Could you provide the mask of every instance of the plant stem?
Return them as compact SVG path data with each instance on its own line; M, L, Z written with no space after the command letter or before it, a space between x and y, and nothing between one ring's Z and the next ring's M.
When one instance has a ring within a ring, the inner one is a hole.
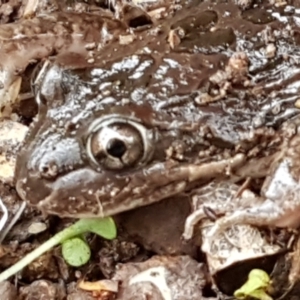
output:
M34 250L28 254L23 258L15 264L0 274L0 283L6 280L20 271L40 256L55 246L63 242L63 241L83 233L84 230L85 232L86 226L82 226L82 220L80 220L75 223L69 227L58 233Z
M114 222L111 218L94 218L89 219L81 219L67 228L59 232L37 248L28 254L23 258L15 264L0 274L0 283L6 280L20 271L29 264L43 254L48 251L55 246L67 240L90 231L102 236L103 237L109 239L115 238L116 234L116 230Z
M20 271L29 264L43 254L49 250L53 247L59 244L59 241L55 235L37 248L28 254L23 258L15 264L0 274L0 282L2 282L6 280Z

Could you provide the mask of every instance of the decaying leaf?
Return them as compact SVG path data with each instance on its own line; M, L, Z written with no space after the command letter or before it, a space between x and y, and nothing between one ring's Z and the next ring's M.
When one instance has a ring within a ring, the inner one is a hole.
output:
M95 291L108 291L116 293L118 292L118 282L113 280L100 280L98 281L93 282L85 281L80 281L78 284L78 288L82 289L82 290L94 292Z

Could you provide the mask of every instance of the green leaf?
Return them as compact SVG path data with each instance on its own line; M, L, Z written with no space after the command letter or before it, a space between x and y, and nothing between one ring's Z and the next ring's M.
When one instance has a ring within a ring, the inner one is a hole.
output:
M70 265L74 267L79 267L85 264L89 261L91 254L91 252L89 246L85 241L80 238L76 237L77 238L73 238L69 239L62 243L62 254L66 262Z
M0 283L6 280L23 269L25 267L44 253L48 251L59 244L63 244L67 240L77 237L87 232L92 232L103 237L107 239L114 239L117 234L116 226L112 218L109 217L105 218L82 219L73 224L69 227L56 234L24 257L19 261L9 268L0 274Z
M112 218L111 217L108 217L104 218L95 218L81 219L77 222L68 228L73 231L81 234L82 233L91 232L96 234L104 238L108 239L112 239L116 238L117 234L117 231L116 226Z
M117 234L117 229L113 219L109 217L105 218L99 219L84 219L84 221L89 223L88 225L89 231L94 233L104 238L108 239L112 239L116 238Z
M264 271L259 269L254 269L249 273L247 282L239 289L235 291L234 296L238 299L243 299L241 300L247 299L250 297L261 300L272 300L272 299L266 292L271 283L271 281L268 274Z

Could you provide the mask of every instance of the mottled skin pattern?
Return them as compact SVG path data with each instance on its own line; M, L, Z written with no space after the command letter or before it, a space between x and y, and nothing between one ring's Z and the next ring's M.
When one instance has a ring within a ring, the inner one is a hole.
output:
M121 46L117 40L113 40L94 53L92 64L88 63L85 54L60 51L58 56L50 62L41 76L41 84L35 93L40 105L38 118L33 124L18 159L16 173L16 186L21 197L44 212L66 217L87 217L111 215L155 202L177 194L188 192L212 180L229 180L237 182L245 178L268 178L260 195L275 204L269 219L264 209L238 210L226 225L233 222L248 222L261 225L291 226L290 222L280 222L294 209L299 207L298 195L292 192L293 187L298 189L300 179L297 160L299 153L298 121L299 110L295 105L299 92L299 49L297 35L299 28L292 14L288 13L282 18L278 17L283 11L266 4L250 15L241 11L239 7L231 3L216 4L206 1L202 3L191 3L168 19L149 29L145 28L135 34L135 39L129 44ZM121 147L110 147L111 137L117 137ZM272 181L277 181L280 187L280 194L273 193ZM281 183L282 176L275 175L281 170L290 181ZM270 43L275 47L275 53L270 53ZM111 20L112 24L120 22Z

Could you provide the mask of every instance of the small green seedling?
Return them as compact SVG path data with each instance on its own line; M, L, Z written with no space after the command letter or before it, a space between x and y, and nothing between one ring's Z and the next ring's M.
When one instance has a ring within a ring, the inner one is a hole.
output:
M239 289L235 291L234 296L238 299L244 300L249 298L253 299L264 300L273 300L266 292L269 287L270 287L271 281L268 274L264 271L259 269L254 269L249 273L247 282Z
M6 280L20 271L25 267L44 253L48 251L55 246L62 244L62 247L66 249L62 251L67 255L63 257L72 265L73 261L75 264L79 264L73 257L77 255L80 256L85 250L86 254L91 251L82 245L84 244L78 244L78 237L88 232L94 233L104 238L108 239L112 239L116 238L117 233L116 226L112 218L109 217L105 218L81 219L69 227L63 230L52 237L33 251L28 254L22 259L11 267L0 274L0 283ZM81 261L83 262L87 259L81 257ZM72 241L75 237L75 242L72 246ZM72 254L72 248L75 251ZM71 248L70 245L70 241L71 239ZM82 239L81 241L85 243Z
M62 253L63 257L67 263L71 266L75 267L79 267L87 263L89 260L91 256L91 251L89 245L82 239L78 237L73 238L69 239L62 243Z

